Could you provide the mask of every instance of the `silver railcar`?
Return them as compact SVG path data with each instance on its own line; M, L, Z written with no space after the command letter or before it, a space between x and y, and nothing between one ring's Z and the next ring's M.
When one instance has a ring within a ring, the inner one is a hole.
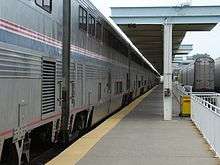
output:
M31 143L36 143L35 139L45 145L57 142L60 128L62 94L61 96L62 78L62 59L61 55L62 45L62 0L1 0L0 11L0 123L0 161L6 162L10 164L21 164L21 158L25 158L28 162ZM70 106L69 129L70 137L75 137L78 133L91 126L97 123L107 116L148 90L158 83L158 79L155 72L148 66L143 61L135 50L131 48L127 42L103 15L87 0L73 0L71 6L72 13L71 20L71 51L70 84L71 88L70 95Z
M219 58L215 60L215 90L216 92L220 92L220 58Z
M214 91L215 73L215 63L213 59L209 57L199 57L192 63L188 65L180 71L181 83L184 85L189 85L193 86L193 91Z

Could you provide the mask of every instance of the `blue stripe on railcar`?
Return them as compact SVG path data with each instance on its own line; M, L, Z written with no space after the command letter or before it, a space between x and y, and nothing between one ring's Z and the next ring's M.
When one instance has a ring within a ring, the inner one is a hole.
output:
M37 51L42 52L49 55L50 57L57 58L61 58L61 56L59 54L60 51L61 53L61 49L54 46L49 45L23 36L6 31L7 30L0 29L0 42L4 42L5 43L14 45L26 48ZM90 60L91 60L97 64L103 65L103 63L106 67L110 67L112 63L100 60L90 57L84 55L80 53L74 52L73 54L72 52L71 58L73 58L77 61L82 62L90 62Z

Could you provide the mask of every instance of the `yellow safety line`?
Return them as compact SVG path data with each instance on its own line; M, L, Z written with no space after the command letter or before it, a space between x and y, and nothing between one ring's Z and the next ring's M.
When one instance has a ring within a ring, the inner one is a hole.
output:
M73 165L75 164L87 154L98 141L112 129L128 114L147 96L157 87L155 87L149 91L135 100L130 104L114 115L109 118L101 124L96 128L90 132L79 139L68 148L46 164L47 165Z

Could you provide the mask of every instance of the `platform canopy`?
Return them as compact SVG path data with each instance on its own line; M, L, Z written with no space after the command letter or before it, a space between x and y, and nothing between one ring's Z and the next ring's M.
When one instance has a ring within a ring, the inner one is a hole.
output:
M220 20L220 6L173 6L171 7L112 7L111 9L112 13L111 17L115 22L121 28L134 44L140 51L152 64L156 68L160 74L163 74L163 44L164 34L163 32L164 28L164 24L173 24L172 33L172 44L173 56L179 53L181 43L187 31L210 31Z
M193 45L191 44L182 44L184 45L180 45L178 49L174 51L174 54L175 56L178 55L176 56L181 55L188 55L193 49Z

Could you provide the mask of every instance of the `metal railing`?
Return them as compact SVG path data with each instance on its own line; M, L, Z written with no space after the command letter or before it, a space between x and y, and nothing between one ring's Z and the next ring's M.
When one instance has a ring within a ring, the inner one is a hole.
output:
M218 157L220 157L220 106L219 108L220 95L219 93L211 92L187 92L185 88L184 87L174 83L173 88L173 93L177 98L182 96L185 95L191 95L191 120L195 123L196 127L200 130L202 134L211 147L215 152Z
M181 103L181 100L182 96L186 95L190 95L192 91L191 89L193 89L189 86L185 86L187 87L179 85L178 83L173 83L173 94L176 98L179 103Z
M207 101L212 104L216 106L220 104L218 104L219 97L220 99L220 94L219 93L211 92L194 92L192 93L195 97L196 96L203 99L203 100Z
M216 94L213 94L213 96L205 97L202 95L192 95L191 98L191 118L199 130L200 130L204 137L215 152L218 157L220 157L220 129L219 131L220 125L220 108L210 102L214 101L213 100L214 98L215 102L214 102L216 105ZM219 98L219 93L218 96Z

